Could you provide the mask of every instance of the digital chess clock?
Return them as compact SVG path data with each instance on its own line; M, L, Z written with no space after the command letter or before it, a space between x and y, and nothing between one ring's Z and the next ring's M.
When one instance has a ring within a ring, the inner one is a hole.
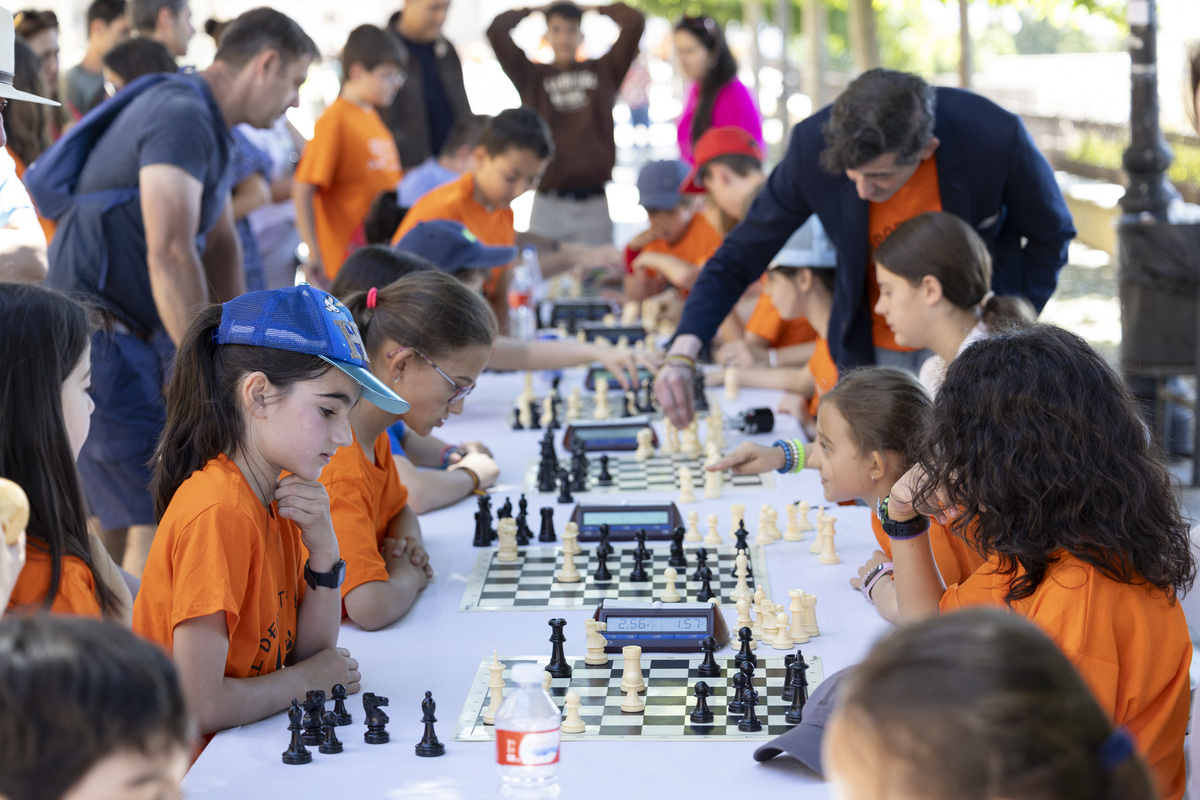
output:
M574 422L567 426L563 439L563 447L572 452L577 441L583 442L586 451L632 451L637 449L637 433L644 429L649 429L654 434L649 418L644 416L636 416L607 420L585 421ZM657 436L653 435L652 441L657 447Z
M576 505L570 520L578 526L580 541L594 542L600 540L600 525L608 525L610 541L630 541L634 539L638 530L646 530L647 540L669 540L674 528L683 525L681 515L673 502L626 505Z
M621 337L625 337L627 343L631 344L645 338L646 332L640 324L628 325L606 325L602 322L589 321L577 323L576 328L585 332L589 341L595 341L599 338L607 339L615 345Z
M599 321L606 315L612 313L616 310L613 304L606 300L591 298L580 298L576 299L564 298L554 302L550 315L550 327L564 326L573 334L584 321Z
M607 627L603 634L607 642L604 652L617 653L625 646L638 645L645 652L699 652L703 639L711 636L719 649L729 640L730 634L727 624L716 606L710 603L645 603L602 600L594 616L596 620L606 623Z
M596 380L601 377L608 381L610 392L621 393L620 387L615 377L611 371L603 367L590 367L585 380L585 388L590 391L594 391ZM642 386L646 380L653 380L654 374L644 367L639 366L637 373L638 387Z

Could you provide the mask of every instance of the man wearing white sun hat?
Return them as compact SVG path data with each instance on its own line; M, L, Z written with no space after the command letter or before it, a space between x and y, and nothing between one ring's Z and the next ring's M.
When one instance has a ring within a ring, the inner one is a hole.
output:
M15 163L4 147L7 137L0 119L0 281L40 282L45 278L47 271L46 252L47 244L30 197L16 175ZM57 102L29 93L17 90L13 85L15 57L14 52L15 32L12 12L0 7L0 109L12 101L37 103L58 106Z

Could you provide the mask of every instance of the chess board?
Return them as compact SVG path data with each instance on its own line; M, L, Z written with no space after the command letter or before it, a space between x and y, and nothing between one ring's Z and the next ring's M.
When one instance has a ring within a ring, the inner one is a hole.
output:
M581 734L562 734L563 741L629 739L667 741L696 740L764 740L783 734L793 727L783 719L791 703L782 699L786 669L782 661L786 651L776 651L759 645L753 685L760 696L755 710L763 730L750 733L737 730L741 715L726 714L727 695L732 691L731 679L737 672L734 655L716 658L723 671L720 677L701 678L697 671L703 655L643 654L641 664L647 688L643 696L646 711L639 713L622 712L620 706L624 696L619 687L624 669L621 655L611 655L609 664L590 667L580 658L569 658L573 669L572 678L553 678L550 693L561 711L568 691L576 691L581 697L580 715L588 728ZM481 662L454 732L455 741L493 741L494 727L483 722L483 715L490 703L488 657ZM714 718L711 724L693 724L688 716L696 705L693 686L701 679L711 688L708 703ZM806 655L808 689L810 696L824 678L820 655ZM504 677L508 683L513 665L522 662L547 663L548 657L500 657L506 665Z
M620 419L623 415L623 393L618 386L613 385L608 394L610 414L608 420ZM594 419L595 401L595 393L585 391L580 397L578 421L590 421ZM646 416L653 420L659 420L663 419L663 414L657 402L652 401L652 408L648 411L631 409L635 416ZM564 395L560 407L561 416L564 425L577 420L568 420L566 413L568 400Z
M627 579L633 568L636 545L622 547L614 544L615 551L605 560L614 579L610 582L594 582L591 578L598 565L593 545L575 556L575 564L581 575L578 583L559 583L554 576L563 564L562 548L531 545L521 548L517 562L498 562L495 548L482 550L469 580L460 607L461 611L534 610L593 607L602 600L639 601L656 601L666 585L664 574L669 556L669 547L650 548L652 559L642 564L653 580L646 582L632 582ZM732 609L734 602L729 596L738 583L733 574L736 554L732 545L707 547L707 564L713 571L711 586L723 605ZM690 566L677 568L676 587L684 602L692 602L702 583L689 579L697 564L695 553L700 544L687 542L684 550ZM747 580L753 588L761 584L768 597L770 590L762 545L749 546L750 568L754 575Z
M600 453L594 452L589 453L588 475L586 492L604 494L646 491L679 492L679 467L687 466L691 469L693 488L698 498L702 498L704 490L704 457L685 455L681 453L667 454L661 452L643 461L636 460L632 452L620 453L606 453L609 457L608 469L613 483L600 486L598 478L601 470ZM732 491L736 492L748 489L775 488L773 472L758 474L736 475L726 470L721 496ZM539 460L531 461L525 477L524 487L527 493L538 494L537 477ZM570 456L559 455L559 463L563 468L570 469ZM539 493L547 496L552 492Z

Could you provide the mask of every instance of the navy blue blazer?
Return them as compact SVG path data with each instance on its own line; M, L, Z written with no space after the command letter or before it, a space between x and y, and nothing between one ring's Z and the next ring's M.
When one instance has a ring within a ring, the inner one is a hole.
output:
M976 229L993 254L993 290L999 295L1022 295L1040 311L1053 293L1075 229L1050 165L1035 147L1020 118L987 99L964 90L936 88L935 135L941 142L935 154L943 210L960 216ZM868 203L858 197L855 186L842 171L834 176L819 166L818 158L825 145L822 128L831 114L828 106L795 126L784 159L771 174L746 216L705 265L684 306L678 333L694 334L707 343L747 286L760 276L791 234L816 212L838 253L837 280L827 342L839 369L874 363L870 310L864 285L868 260Z

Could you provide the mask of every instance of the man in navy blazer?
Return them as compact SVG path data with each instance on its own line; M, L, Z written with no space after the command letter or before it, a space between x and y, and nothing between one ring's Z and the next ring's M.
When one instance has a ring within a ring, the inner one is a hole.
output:
M1053 293L1075 229L1049 164L1036 148L1020 119L987 99L963 90L931 87L917 76L876 68L855 79L836 102L794 126L787 152L744 219L705 265L686 302L676 336L656 382L656 394L674 423L681 426L692 420L693 361L747 287L760 276L791 234L816 212L838 253L837 281L827 343L840 370L875 363L871 311L867 296L869 203L884 203L904 185L924 159L935 158L942 210L966 219L986 242L993 257L993 290L998 294L1024 296L1040 311Z

